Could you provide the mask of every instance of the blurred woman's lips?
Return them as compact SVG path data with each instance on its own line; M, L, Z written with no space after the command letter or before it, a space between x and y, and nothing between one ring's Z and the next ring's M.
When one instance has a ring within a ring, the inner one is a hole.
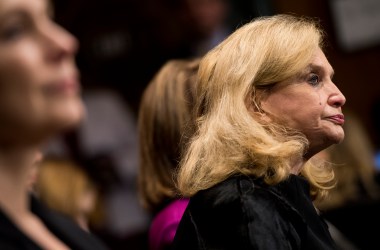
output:
M58 87L62 92L69 93L77 94L79 90L79 83L76 77L72 77L63 80L59 82Z
M68 77L55 81L54 81L47 85L45 89L49 93L55 94L74 95L78 94L80 90L80 85L77 77L75 76L70 76L72 77Z
M345 120L344 115L340 114L335 115L331 116L330 116L326 118L326 119L331 121L336 124L339 125L343 126L345 122Z

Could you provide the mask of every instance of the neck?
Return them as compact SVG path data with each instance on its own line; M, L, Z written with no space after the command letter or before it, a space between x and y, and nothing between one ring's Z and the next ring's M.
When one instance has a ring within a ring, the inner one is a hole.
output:
M36 166L39 155L38 147L18 147L0 148L0 206L3 211L14 220L17 220L24 215L29 214L29 201L30 179L31 181L33 171Z

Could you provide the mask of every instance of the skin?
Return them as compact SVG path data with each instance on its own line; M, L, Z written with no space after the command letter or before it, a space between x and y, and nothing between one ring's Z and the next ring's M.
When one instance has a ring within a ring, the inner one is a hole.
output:
M291 79L278 83L262 101L261 106L267 120L279 122L291 128L297 129L305 135L309 141L310 145L304 160L306 160L323 149L328 147L333 144L341 142L344 137L344 129L343 131L344 117L342 111L342 107L346 101L344 96L333 82L332 79L334 73L333 69L322 51L318 49L306 70L301 74Z
M83 104L80 96L79 75L75 63L74 57L78 47L77 41L68 33L52 21L49 15L49 9L47 0L0 0L0 208L17 227L38 245L44 249L68 249L29 209L29 193L36 169L35 165L40 153L40 147L47 139L76 125L81 121L84 113Z
M29 1L23 0L0 0L0 7L0 125L0 139L2 144L17 143L28 140L33 143L45 136L49 136L59 130L78 123L84 113L80 97L79 74L74 62L74 55L78 47L77 41L68 33L51 21L48 12L48 6L46 0Z

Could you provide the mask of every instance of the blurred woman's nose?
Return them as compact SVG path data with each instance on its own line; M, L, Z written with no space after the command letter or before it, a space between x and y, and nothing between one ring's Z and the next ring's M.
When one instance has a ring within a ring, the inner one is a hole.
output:
M49 28L43 32L46 39L47 44L46 45L48 49L48 55L47 53L48 58L54 61L59 61L67 57L71 57L75 56L75 55L78 50L79 44L76 38L62 27L54 23L50 23Z

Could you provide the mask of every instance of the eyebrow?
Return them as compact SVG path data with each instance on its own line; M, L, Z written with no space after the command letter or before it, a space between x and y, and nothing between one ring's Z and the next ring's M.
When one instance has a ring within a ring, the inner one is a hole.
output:
M9 20L19 19L23 19L27 17L27 15L23 10L17 9L13 9L6 12L7 13L0 14L0 27L4 27L2 26L9 22Z
M16 6L12 7L8 10L1 13L0 14L0 22L6 21L9 17L15 16L19 16L24 17L29 15L27 10L22 6ZM52 17L54 16L54 9L52 4L51 1L45 1L44 8L40 9L38 14L40 15L40 14L45 12L48 13L49 16Z
M326 68L320 65L311 63L311 64L308 65L307 70L314 71L312 70L316 70L320 72L322 71L323 72L330 73L328 72L327 72ZM335 73L334 69L331 69L330 78L332 79Z

